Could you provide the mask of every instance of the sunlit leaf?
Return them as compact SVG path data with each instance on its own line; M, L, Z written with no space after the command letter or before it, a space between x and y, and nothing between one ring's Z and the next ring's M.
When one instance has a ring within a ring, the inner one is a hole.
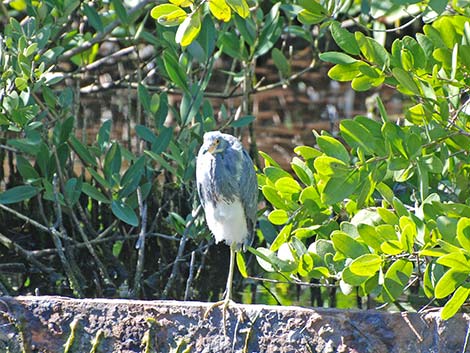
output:
M181 46L185 47L191 44L198 35L201 29L201 20L199 12L196 12L189 16L180 24L176 33L175 40L177 44L178 42Z
M402 293L405 287L408 283L410 277L413 271L413 265L410 261L403 259L399 259L392 263L385 275L382 296L384 301L388 302L396 300Z
M351 272L357 275L364 276L373 276L380 268L382 264L382 259L379 255L375 254L364 254L353 260L349 266Z
M349 54L354 55L359 55L360 49L358 44L354 35L347 30L341 27L340 23L335 21L331 23L330 28L331 33L336 43L342 50Z
M457 289L468 277L468 273L464 272L460 272L452 269L450 269L440 278L435 287L435 297L439 299L444 298L449 295Z
M230 21L231 17L231 10L226 1L224 0L210 0L209 3L209 9L213 16L217 19L226 22Z
M182 9L178 6L171 4L162 4L154 7L151 11L151 16L155 19L161 24L168 27L176 26L183 22L187 18L188 14Z
M193 1L189 0L169 0L169 2L175 5L182 7L188 7L192 5L193 3Z
M250 12L249 7L246 1L247 0L226 0L226 2L234 12L236 12L240 17L245 18L249 16Z
M245 260L244 261L243 255L241 252L237 252L236 254L236 258L237 266L242 277L247 278L248 276Z
M331 240L333 241L333 245L336 250L340 252L347 257L354 259L359 257L362 255L369 253L369 252L365 246L344 232L340 231L334 231L331 235Z
M441 310L441 319L446 320L454 316L464 303L467 299L470 293L470 289L468 285L464 285L457 288L457 289L453 295Z

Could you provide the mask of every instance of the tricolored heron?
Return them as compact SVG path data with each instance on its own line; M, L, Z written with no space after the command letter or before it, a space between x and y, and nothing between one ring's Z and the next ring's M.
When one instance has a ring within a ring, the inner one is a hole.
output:
M253 162L239 140L233 136L216 131L204 133L204 140L197 156L196 177L198 192L205 213L206 223L214 236L216 243L223 241L230 246L230 263L224 300L216 303L207 310L219 305L223 305L224 313L231 300L232 292L232 284L236 252L252 244L257 216L258 184Z

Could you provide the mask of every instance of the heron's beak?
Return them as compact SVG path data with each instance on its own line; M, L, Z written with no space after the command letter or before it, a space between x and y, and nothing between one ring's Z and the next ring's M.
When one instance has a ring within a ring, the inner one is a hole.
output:
M215 151L217 147L217 145L213 143L206 149L205 153L206 152L210 152L208 153L214 154Z

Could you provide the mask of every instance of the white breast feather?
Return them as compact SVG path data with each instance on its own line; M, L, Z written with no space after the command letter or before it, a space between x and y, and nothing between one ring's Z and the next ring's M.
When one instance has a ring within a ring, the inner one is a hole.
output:
M232 243L243 244L248 232L244 209L239 199L235 198L233 202L228 203L223 200L217 203L216 208L210 201L206 206L205 213L208 226L215 238L216 243L223 241L228 245L231 245Z

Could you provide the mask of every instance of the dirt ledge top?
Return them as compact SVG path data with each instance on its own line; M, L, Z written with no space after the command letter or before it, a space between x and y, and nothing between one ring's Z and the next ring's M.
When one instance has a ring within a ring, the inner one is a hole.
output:
M228 309L224 325L221 307L216 307L203 318L211 303L170 301L151 301L120 299L77 299L49 296L22 296L18 297L0 297L0 352L82 353L91 352L149 353L154 352L162 353L179 351L196 352L370 352L378 353L411 352L470 352L470 346L466 346L470 332L470 315L460 314L447 321L441 321L438 311L423 314L409 313L390 313L372 310L347 310L301 307L233 304Z

